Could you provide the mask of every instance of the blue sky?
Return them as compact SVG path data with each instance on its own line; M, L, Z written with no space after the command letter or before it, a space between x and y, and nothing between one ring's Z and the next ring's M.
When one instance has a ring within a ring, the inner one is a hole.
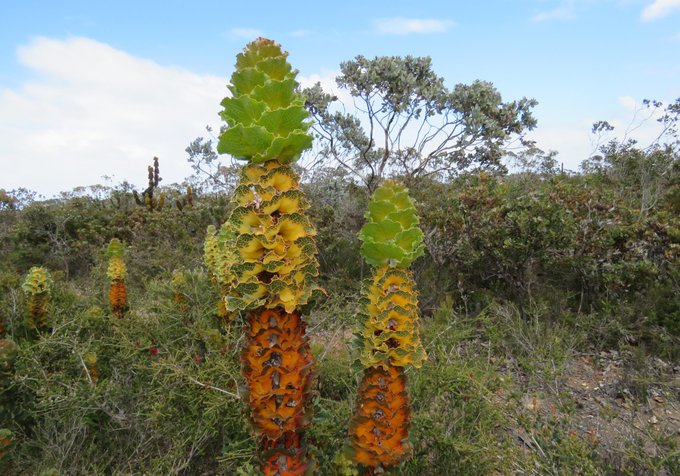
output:
M236 56L246 42L259 35L277 40L290 53L289 60L300 72L299 80L306 85L318 80L329 89L342 61L361 55L431 55L436 72L444 77L448 86L480 79L493 82L507 100L532 97L540 101L535 113L540 123L532 135L543 149L555 149L567 168L573 169L593 151L590 124L604 118L616 125L620 136L643 116L637 111L643 98L653 98L668 102L680 96L680 0L531 0L474 2L422 1L269 2L185 1L23 1L4 4L0 31L0 188L28 187L46 195L77 186L103 182L101 176L111 176L114 184L125 179L142 186L147 163L158 154L166 182L179 181L189 173L184 148L193 138L205 134L204 125L220 126L216 115ZM652 120L631 134L643 142L654 135Z

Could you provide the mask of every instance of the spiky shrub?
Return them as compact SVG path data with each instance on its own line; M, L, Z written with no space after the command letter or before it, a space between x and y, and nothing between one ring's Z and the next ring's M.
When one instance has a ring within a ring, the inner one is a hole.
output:
M52 290L52 279L50 273L45 269L41 267L32 267L29 271L22 286L23 291L27 298L27 316L30 326L39 330L44 330L47 326L47 307Z
M313 282L318 273L314 228L305 213L309 206L299 186L299 177L290 166L312 142L303 99L296 91L295 74L278 44L270 40L260 38L248 44L238 56L229 88L232 94L223 100L221 116L230 127L219 137L218 151L246 161L239 184L232 199L235 208L220 232L234 254L222 257L218 265L218 278L226 281L225 306L229 312L245 311L247 316L247 340L242 355L242 368L247 387L247 400L254 429L262 439L263 456L262 471L268 475L297 475L314 470L307 458L301 434L310 422L309 390L311 385L313 360L300 311L317 289Z
M113 238L110 242L107 249L108 260L107 275L110 279L109 300L112 313L115 317L119 318L123 317L127 307L127 290L125 282L125 278L127 274L127 270L124 258L125 249L123 244L118 238Z
M389 180L375 191L365 216L366 222L358 235L362 242L361 253L366 262L373 266L373 275L369 283L364 287L362 301L364 313L361 317L356 341L360 364L364 369L357 395L355 412L350 427L350 445L353 460L366 468L369 474L380 472L398 463L408 451L408 426L410 418L409 398L404 371L405 366L420 367L426 358L418 333L418 300L413 277L408 268L412 262L424 253L423 236L413 202L404 186Z

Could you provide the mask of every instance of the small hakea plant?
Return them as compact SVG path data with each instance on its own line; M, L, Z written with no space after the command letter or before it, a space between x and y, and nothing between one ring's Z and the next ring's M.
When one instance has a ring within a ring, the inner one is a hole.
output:
M27 316L30 326L39 330L43 330L47 328L47 306L51 295L53 282L50 273L45 269L41 267L32 267L29 271L22 286L22 288L27 298Z
M164 192L160 194L158 198L154 198L154 192L158 189L160 180L162 181L159 170L159 161L158 157L153 157L153 166L148 166L148 187L142 193L141 199L136 190L133 190L133 197L138 205L146 207L148 211L161 210L165 204L166 195Z
M173 302L180 312L185 313L189 311L188 285L185 273L181 270L176 269L172 271L171 282L171 286L173 294Z
M127 290L125 282L125 278L127 274L127 270L124 258L125 249L123 244L118 238L113 238L110 242L107 249L108 260L107 275L110 280L109 298L112 314L118 318L122 318L127 308Z
M362 305L363 311L356 341L359 356L358 360L364 370L358 391L355 411L350 427L350 443L352 459L366 469L366 474L377 474L397 464L409 450L408 429L410 418L409 398L404 370L408 366L420 367L427 357L421 344L418 329L418 299L414 280L408 268L413 261L424 253L423 234L418 225L419 221L414 204L405 187L394 181L387 181L375 191L365 216L366 222L358 235L362 242L361 253L366 262L373 266L373 276L363 290Z
M14 373L15 360L18 350L16 343L10 339L0 339L0 390L7 386Z
M206 238L204 242L204 262L207 268L210 279L218 293L220 298L217 303L217 316L225 322L233 321L237 313L228 311L226 306L225 299L229 292L232 280L230 272L230 263L233 261L234 253L231 241L233 234L229 232L228 224L224 224L218 233L214 225L209 225L206 232Z
M12 431L3 427L0 431L0 462L7 458L14 444L14 435Z
M83 357L83 361L85 365L89 378L89 379L92 384L96 384L98 380L99 376L97 365L97 356L95 352L87 352Z
M192 186L187 186L186 191L186 195L179 197L175 200L175 204L178 210L182 211L186 206L193 207L194 203L194 194Z
M319 289L313 284L318 272L317 251L314 238L316 232L305 212L310 207L299 187L299 177L290 166L312 142L303 98L297 91L296 75L278 44L270 40L260 38L250 43L238 57L230 86L231 96L223 99L221 116L229 126L219 137L218 151L246 161L241 174L241 180L232 197L234 209L218 235L222 237L221 256L217 261L217 278L222 281L227 312L245 312L247 321L247 339L241 356L251 420L262 445L262 471L267 475L299 475L312 472L315 466L308 458L302 435L311 420L310 390L313 378L313 359L300 310Z

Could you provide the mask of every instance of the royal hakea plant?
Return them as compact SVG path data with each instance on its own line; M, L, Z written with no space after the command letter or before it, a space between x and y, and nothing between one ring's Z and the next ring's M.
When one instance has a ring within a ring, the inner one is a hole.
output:
M22 288L27 299L27 316L30 326L36 329L43 330L47 328L47 307L52 291L52 286L53 282L50 274L45 268L39 267L32 267L29 271L22 285Z
M185 273L181 270L176 270L172 271L171 282L171 286L173 294L173 302L180 312L185 313L189 311L188 285Z
M233 211L219 233L223 247L218 263L218 278L225 286L225 306L229 312L242 312L247 318L247 339L241 356L251 420L262 445L262 471L268 475L299 475L313 471L303 440L303 432L311 422L310 395L313 358L305 333L305 324L299 311L319 289L314 283L318 270L314 237L316 233L306 214L309 205L299 187L299 177L291 166L312 143L304 101L297 91L296 75L278 44L270 40L260 38L248 44L242 53L238 55L230 86L231 95L223 100L221 116L229 126L219 137L218 151L245 161L240 182L233 195Z
M133 196L137 204L145 207L150 211L163 209L166 197L165 192L161 193L157 199L154 196L154 191L158 189L161 179L159 169L159 161L158 157L154 157L153 162L153 166L148 166L148 187L142 193L141 199L136 190L133 190Z
M175 204L178 210L182 211L186 206L193 207L194 201L194 195L192 186L187 186L186 191L186 196L179 197L175 200Z
M0 411L6 404L13 405L13 396L5 391L11 384L13 376L15 372L15 361L17 356L18 348L14 341L7 339L0 339ZM2 470L3 460L8 457L14 443L14 437L12 432L8 429L4 428L0 428L0 473L3 474Z
M232 241L233 235L230 231L228 224L224 223L218 233L214 225L209 225L206 232L206 238L204 242L204 262L208 270L209 277L220 297L217 303L217 316L225 322L229 322L233 320L236 314L227 310L225 299L228 294L232 284L233 280L230 273L231 265L235 255Z
M387 181L375 191L365 216L366 222L358 235L362 242L361 253L366 262L373 267L372 277L363 290L361 318L356 340L359 362L364 369L357 395L356 407L350 427L350 444L352 458L370 474L379 473L399 462L408 451L408 428L410 417L409 398L404 371L407 366L420 367L427 358L420 341L418 329L418 297L409 265L424 253L423 236L413 202L404 186L392 181Z
M92 384L96 384L98 380L99 375L97 365L97 356L95 352L87 352L83 357L83 361L85 365L87 372L89 376L89 379Z
M6 387L14 374L15 361L18 350L16 343L10 339L0 339L0 390Z
M218 278L220 271L218 264L220 253L221 252L216 234L216 229L214 225L209 225L206 230L206 236L203 247L203 261L208 270L208 275L212 284L219 292L221 299L222 307L224 306L223 302L221 289L219 285ZM220 304L218 302L218 309L220 308Z
M3 427L0 431L0 463L7 458L11 450L14 445L14 435L12 431Z
M110 242L107 249L108 260L107 275L110 281L109 298L112 314L118 318L122 318L127 308L127 290L125 282L125 278L127 274L127 270L124 258L125 248L122 242L118 238L113 238Z

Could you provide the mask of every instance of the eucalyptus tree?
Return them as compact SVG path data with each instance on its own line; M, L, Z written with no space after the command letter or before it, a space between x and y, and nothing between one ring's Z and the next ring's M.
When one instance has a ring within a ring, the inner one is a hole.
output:
M499 91L489 82L476 80L470 84L458 84L449 90L443 78L434 73L430 57L376 57L372 60L359 55L353 60L341 63L341 74L336 79L337 85L351 94L351 104L343 103L337 97L325 92L319 83L302 91L306 98L306 106L315 121L313 131L317 139L319 161L335 162L354 173L372 192L386 175L394 174L409 177L441 175L446 176L471 167L503 168L502 158L515 150L532 146L523 134L537 126L531 110L538 102L525 97L519 100L504 102Z

